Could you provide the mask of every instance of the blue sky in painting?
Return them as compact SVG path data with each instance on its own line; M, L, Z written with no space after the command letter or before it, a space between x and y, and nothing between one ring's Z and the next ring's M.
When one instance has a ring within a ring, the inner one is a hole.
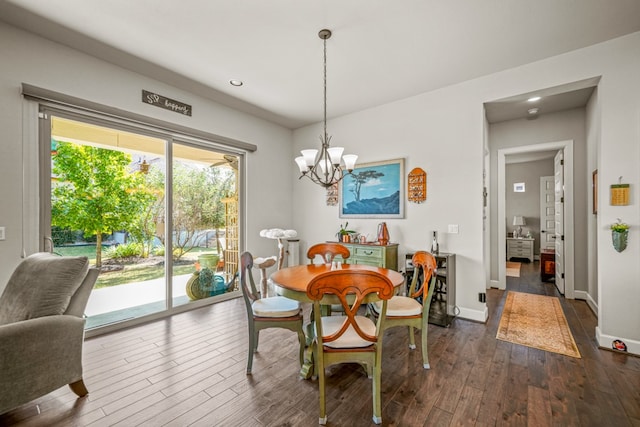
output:
M357 166L353 173L359 173L368 170L374 170L384 173L382 177L375 179L371 179L363 184L361 190L361 200L365 200L375 198L381 198L389 196L399 190L400 170L400 165L396 162L395 164L381 165L359 168ZM356 199L351 190L355 187L355 182L351 175L347 175L343 180L343 189L342 194L344 205Z

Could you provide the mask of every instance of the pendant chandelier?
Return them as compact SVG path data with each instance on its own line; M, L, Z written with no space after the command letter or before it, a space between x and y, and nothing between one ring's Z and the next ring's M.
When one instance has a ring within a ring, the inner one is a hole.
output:
M338 182L347 174L342 173L345 169L349 175L354 168L358 156L351 154L343 155L344 147L330 147L330 137L327 133L327 69L326 40L331 37L331 31L327 29L323 29L317 35L323 40L324 46L324 127L323 134L320 135L321 149L319 153L317 149L309 149L301 150L302 156L297 157L295 160L300 170L301 174L299 178L306 177L310 179L315 183L324 187L329 187ZM344 169L341 165L341 161L344 162Z

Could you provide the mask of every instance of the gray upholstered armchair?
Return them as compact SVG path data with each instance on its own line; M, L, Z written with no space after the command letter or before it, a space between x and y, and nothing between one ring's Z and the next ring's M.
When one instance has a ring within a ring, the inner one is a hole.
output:
M46 253L36 253L24 259L13 273L0 299L0 414L12 409L68 384L77 395L83 396L88 393L82 378L82 349L84 337L84 311L91 291L99 273L98 269L90 268L87 257L62 257Z

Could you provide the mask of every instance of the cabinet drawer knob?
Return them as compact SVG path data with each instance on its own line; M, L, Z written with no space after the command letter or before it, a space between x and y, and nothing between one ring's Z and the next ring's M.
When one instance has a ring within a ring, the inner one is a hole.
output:
M366 251L366 250L363 252L367 255L372 255L373 253L373 251Z

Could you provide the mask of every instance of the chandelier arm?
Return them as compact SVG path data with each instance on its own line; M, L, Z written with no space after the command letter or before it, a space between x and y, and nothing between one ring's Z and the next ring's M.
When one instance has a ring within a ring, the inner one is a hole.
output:
M298 178L301 179L304 177L308 178L314 183L322 186L327 188L342 181L344 177L348 175L352 175L352 172L347 171L343 175L344 169L340 168L335 168L331 180L323 180L318 174L313 171L310 173L304 173ZM336 174L339 170L338 176L336 179Z

